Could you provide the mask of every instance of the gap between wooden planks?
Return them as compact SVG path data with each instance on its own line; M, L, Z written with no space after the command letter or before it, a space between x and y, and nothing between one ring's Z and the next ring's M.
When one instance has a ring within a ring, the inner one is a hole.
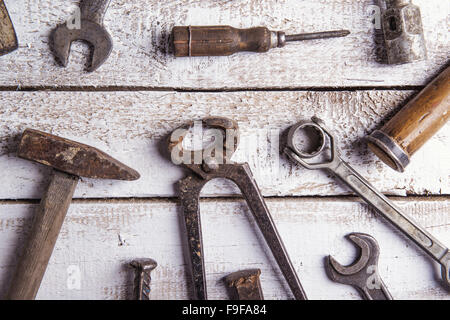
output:
M73 198L72 203L88 204L89 203L110 203L108 204L132 203L136 204L143 203L158 203L167 202L178 203L178 197L159 197L149 198L142 197L138 198ZM315 200L325 202L348 201L364 203L364 201L358 196L354 195L354 196L317 196L313 197L307 196L293 196L277 197L279 196L264 197L265 200L278 201L284 201L288 199L300 201L313 201ZM393 196L387 197L392 201L402 201L406 200L411 201L419 201L423 202L428 201L432 202L435 201L450 200L450 195L430 196L408 195L403 197ZM237 194L224 197L202 197L200 198L202 202L215 202L213 201L230 202L244 200L242 195ZM22 199L18 200L12 199L4 199L0 201L0 205L5 205L12 204L16 205L21 204L38 204L41 199Z

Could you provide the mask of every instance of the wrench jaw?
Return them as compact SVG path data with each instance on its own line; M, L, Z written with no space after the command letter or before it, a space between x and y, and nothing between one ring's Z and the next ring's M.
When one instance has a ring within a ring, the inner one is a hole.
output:
M54 30L52 34L52 41L53 49L56 59L59 60L63 67L67 67L70 51L71 43L78 40L85 41L92 46L92 60L91 65L87 68L86 72L92 72L99 68L108 58L112 52L113 42L111 37L105 28L94 22L87 20L81 20L82 29L69 29L65 23L60 25L56 28Z
M352 242L360 249L360 254L358 259L352 264L348 266L343 266L331 256L327 257L325 266L327 273L331 280L339 283L353 286L359 290L364 296L370 299L371 295L371 286L374 285L381 284L381 280L378 276L377 270L379 255L379 247L375 239L369 235L361 233L352 233L346 236Z

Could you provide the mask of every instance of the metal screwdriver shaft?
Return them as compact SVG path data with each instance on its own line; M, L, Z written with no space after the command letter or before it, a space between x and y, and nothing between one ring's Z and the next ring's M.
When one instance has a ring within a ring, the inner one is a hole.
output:
M344 37L350 34L350 30L336 30L338 31L317 32L313 33L309 33L290 35L286 35L285 38L286 42L301 41L307 40L322 39L335 38L340 37Z

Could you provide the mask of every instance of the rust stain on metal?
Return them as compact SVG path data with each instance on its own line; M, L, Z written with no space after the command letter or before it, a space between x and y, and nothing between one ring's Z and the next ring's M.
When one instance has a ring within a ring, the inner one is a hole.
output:
M115 159L103 152L93 147L33 129L26 129L23 134L20 143L18 153L19 157L37 162L54 168L58 170L78 176L83 177L105 179L130 180L137 180L140 176L138 172Z

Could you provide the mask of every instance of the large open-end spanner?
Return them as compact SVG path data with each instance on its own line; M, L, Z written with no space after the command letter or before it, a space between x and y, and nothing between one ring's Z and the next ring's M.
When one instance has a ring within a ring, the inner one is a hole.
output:
M372 236L361 233L352 233L346 237L360 248L360 256L354 263L349 266L343 266L335 260L332 256L328 256L325 266L328 275L332 280L336 282L353 286L359 291L366 300L391 300L393 299L387 288L381 279L378 272L379 247L377 242Z
M169 145L169 149L174 163L183 165L191 170L191 174L178 182L179 196L183 211L189 249L189 256L193 282L196 298L200 300L207 300L207 293L204 262L204 254L201 227L199 203L200 193L207 182L216 178L222 178L231 180L237 185L243 194L253 215L295 298L300 300L306 299L306 295L301 285L295 270L259 189L247 163L233 163L230 159L237 147L239 139L238 126L236 122L226 118L211 117L203 119L199 126L214 132L214 141L209 145L203 146L199 149L187 149L185 145L187 136L192 128L195 136L195 124L191 123L179 128L172 133Z
M88 73L94 71L106 61L112 50L113 43L111 37L103 25L103 19L110 2L110 0L82 0L80 6L81 18L79 27L75 24L69 27L67 23L60 24L52 33L52 40L53 50L56 57L65 68L67 65L70 52L71 43L76 40L82 40L88 42L93 48L92 61L91 66L87 68Z
M321 120L314 116L311 121L302 121L290 128L287 139L287 145L284 151L291 159L299 163L307 169L327 169L343 181L356 193L369 204L371 205L394 226L414 242L441 265L442 274L442 278L445 284L450 287L450 254L449 249L442 244L433 236L410 217L404 213L392 203L389 199L376 189L364 178L359 174L347 163L341 159L337 145L337 139L325 126ZM307 151L301 149L295 139L298 133L305 130L316 133L317 147ZM304 159L311 159L315 157L322 156L326 153L325 148L328 139L330 142L330 159L326 160L322 159L314 163L308 162Z

